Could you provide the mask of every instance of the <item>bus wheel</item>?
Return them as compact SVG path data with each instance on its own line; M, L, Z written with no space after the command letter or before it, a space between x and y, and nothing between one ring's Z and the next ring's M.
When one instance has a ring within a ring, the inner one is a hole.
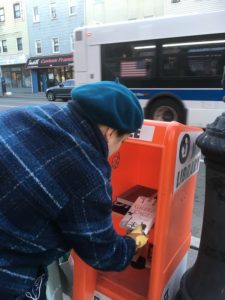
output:
M169 121L177 121L181 123L185 123L186 118L184 109L180 104L173 100L168 98L163 98L165 99L159 99L155 101L151 106L151 103L149 107L147 110L147 118L154 120L171 122Z

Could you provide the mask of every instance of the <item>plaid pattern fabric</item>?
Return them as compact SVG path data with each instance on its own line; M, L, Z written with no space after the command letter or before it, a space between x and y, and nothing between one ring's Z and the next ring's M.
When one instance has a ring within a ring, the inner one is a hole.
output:
M58 107L53 104L19 108L2 112L0 116L0 300L2 290L14 294L27 292L34 282L40 266L46 266L66 252L73 248L83 260L95 268L102 270L109 270L120 271L128 265L134 253L135 245L132 239L117 235L113 228L111 216L111 186L110 181L111 171L107 158L108 151L106 143L99 129L83 117L79 107L72 102L63 107Z

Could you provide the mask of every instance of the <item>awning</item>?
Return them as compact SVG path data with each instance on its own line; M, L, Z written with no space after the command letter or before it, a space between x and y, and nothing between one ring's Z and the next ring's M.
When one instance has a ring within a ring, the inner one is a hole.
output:
M30 69L37 68L48 68L60 66L65 66L72 65L73 63L73 54L67 54L65 55L44 56L38 57L32 57L27 60L26 64L26 68Z

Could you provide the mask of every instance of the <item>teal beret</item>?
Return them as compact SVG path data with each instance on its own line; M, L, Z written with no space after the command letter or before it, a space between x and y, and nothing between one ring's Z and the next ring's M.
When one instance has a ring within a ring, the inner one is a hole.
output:
M72 90L72 99L78 103L87 117L93 122L101 125L105 125L114 129L119 130L125 133L129 133L134 132L142 126L143 120L143 112L138 99L134 93L122 84L116 82L110 81L101 81L80 86L76 87Z

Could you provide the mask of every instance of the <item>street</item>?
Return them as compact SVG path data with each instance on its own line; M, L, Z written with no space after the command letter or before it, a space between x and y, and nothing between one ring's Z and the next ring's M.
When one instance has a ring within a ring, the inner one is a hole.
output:
M36 97L34 96L29 97L27 94L26 98L18 97L19 98L13 97L0 97L0 111L3 110L8 109L19 106L30 105L34 105L45 104L50 103L48 102L43 93L43 96ZM66 103L62 101L60 102L54 102L58 105L62 105Z
M205 197L204 199L205 179L205 166L203 160L201 160L199 173L198 173L196 190L195 197L193 213L192 226L191 230L192 232L192 242L198 246L199 240L201 233L202 221L203 215L204 203ZM44 94L40 96L34 95L18 98L20 97L0 97L0 111L8 109L19 106L28 105L33 105L46 104L51 103L45 98ZM189 259L191 259L189 262L189 267L193 263L197 255L197 251L191 250L191 254ZM55 104L60 106L66 103L62 101L54 101Z

